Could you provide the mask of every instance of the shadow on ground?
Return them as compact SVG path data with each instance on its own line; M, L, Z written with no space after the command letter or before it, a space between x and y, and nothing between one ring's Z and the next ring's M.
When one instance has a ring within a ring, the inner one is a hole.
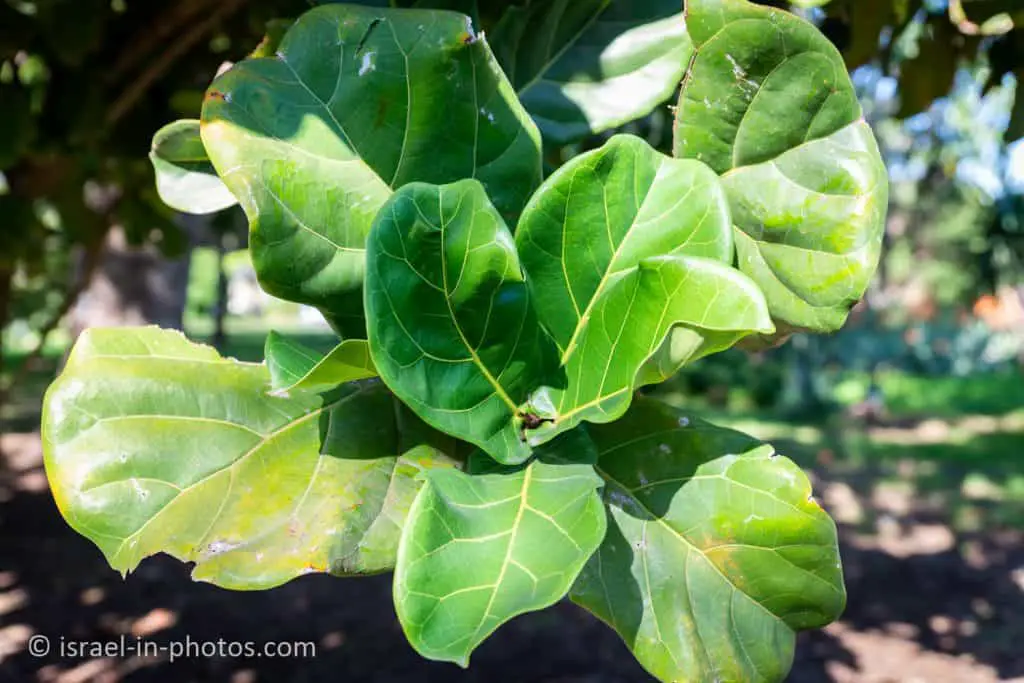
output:
M392 611L390 577L343 580L311 575L269 592L235 593L190 581L188 567L164 556L148 559L126 581L109 569L96 547L72 531L59 516L40 468L38 442L29 435L5 438L9 451L0 486L0 682L184 683L188 681L251 683L255 681L333 682L588 681L612 683L647 680L613 632L570 604L514 621L476 652L469 672L454 666L424 662L406 643ZM250 641L260 647L270 642L316 642L317 657L294 659L194 657L174 662L151 658L59 657L59 640L116 642L123 634L131 644L138 637L161 644L172 642ZM37 634L48 636L55 651L40 659L27 652L28 638Z
M502 682L614 683L650 681L611 631L571 604L515 620L492 637L474 656L470 671L423 661L406 644L391 610L389 576L350 581L310 575L269 593L234 593L190 581L187 567L165 557L149 559L125 581L109 569L94 546L70 530L59 515L47 489L35 435L7 435L5 465L0 476L0 625L0 682L115 683L210 681L241 683L267 681L379 683ZM1024 676L1024 663L1019 644L1024 636L1024 551L1019 533L985 524L986 531L957 529L939 500L905 485L915 477L903 476L896 487L882 470L845 472L840 466L818 469L817 491L839 519L850 600L843 620L824 631L802 635L791 680L796 683L839 682L987 683ZM159 657L58 656L59 640L115 642L122 637L157 643L233 641L317 643L316 658L191 657L170 663L166 653ZM41 658L28 654L28 638L38 634L50 638L53 652Z

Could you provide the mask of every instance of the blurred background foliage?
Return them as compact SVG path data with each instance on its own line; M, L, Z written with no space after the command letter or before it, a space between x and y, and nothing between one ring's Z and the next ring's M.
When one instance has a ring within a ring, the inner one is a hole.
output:
M292 317L297 326L317 319L313 313L262 296L246 263L244 219L235 207L209 219L178 215L159 201L146 155L154 131L174 119L198 117L204 89L217 72L255 50L268 50L291 18L315 3L311 0L184 0L174 3L127 0L0 0L0 299L0 398L87 325L155 323L180 327L224 345L227 327L266 328L263 311ZM816 23L844 54L889 166L893 187L885 256L876 283L844 332L829 339L799 339L795 346L815 349L828 365L870 373L882 366L915 373L966 374L1018 364L1022 355L1024 227L1024 64L1024 10L1016 0L797 0L794 6L776 0ZM759 404L822 409L807 352L783 349L774 354L774 366L727 379L748 388ZM667 105L627 127L666 151L670 146L672 109ZM603 143L610 133L547 152L557 162ZM717 385L714 360L692 370L691 392ZM509 2L480 3L484 21ZM722 364L737 369L761 361L756 358L734 363L728 355Z
M146 155L153 132L163 123L181 117L198 117L204 90L222 64L243 57L259 43L271 18L296 15L309 6L302 0L182 0L178 2L141 2L137 0L2 0L0 8L0 327L5 330L0 347L0 402L15 378L25 377L9 362L11 349L29 349L27 360L35 362L63 320L74 330L97 322L109 324L155 322L180 327L185 299L189 251L196 246L217 243L237 226L237 216L199 224L182 219L159 201Z
M658 390L667 400L772 441L819 476L818 491L839 522L852 590L847 621L862 629L885 620L915 627L926 647L972 653L1006 678L1024 675L1019 637L1024 637L1024 568L1016 569L1005 529L1024 529L1024 3L1021 0L776 0L816 23L843 53L889 168L892 186L885 255L875 283L844 329L831 337L797 336L786 347L755 355L733 350L698 363ZM330 348L330 331L313 310L268 297L258 287L246 251L245 222L236 206L212 217L189 217L173 212L159 201L148 156L153 132L175 119L199 117L202 94L216 72L251 52L312 0L0 0L0 435L26 432L23 451L0 470L0 502L18 500L17 491L46 492L36 449L40 399L75 334L86 325L147 323L183 328L192 337L212 341L230 356L260 361L267 329L291 330L313 347ZM956 572L979 572L978 586L954 617L966 630L952 640L944 601L913 599L921 577L945 576L942 562L885 587L896 570L885 558L921 553L943 558ZM624 127L667 152L673 130L670 104ZM611 133L546 151L552 163L600 145ZM982 642L968 630L998 621L1000 636ZM990 681L965 675L948 661L934 671L948 671L955 681ZM54 545L89 552L62 535ZM52 534L68 533L55 518ZM511 0L483 4L484 9L511 4Z

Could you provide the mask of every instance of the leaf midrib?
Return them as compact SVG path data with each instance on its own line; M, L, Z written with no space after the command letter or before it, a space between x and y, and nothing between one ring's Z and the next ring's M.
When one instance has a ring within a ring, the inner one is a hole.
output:
M561 360L562 366L566 365L575 351L581 336L589 324L589 317L612 277L630 269L615 270L614 266L637 224L637 220L664 164L662 161L655 173L655 179L646 189L644 197L636 207L636 211L619 244L615 246L613 253L609 259L607 267L598 285L580 316L576 327L562 355ZM607 187L602 181L601 185L604 205L605 226L610 242L614 241L611 234L611 221L608 214L607 199ZM567 288L575 306L575 295L572 291L571 283L567 282ZM566 241L565 228L563 223L563 255L565 251L564 246ZM634 154L634 177L636 174L636 165L639 160ZM563 257L563 270L565 262Z
M165 510L181 498L196 490L205 483L226 471L233 472L238 464L244 462L274 439L294 428L308 421L317 417L360 392L354 392L301 416L294 420L265 435L247 451L227 465L208 473L196 481L180 489L182 490L158 510L137 529L122 540L112 557L116 558L121 554L129 540L140 536L150 524L160 517ZM203 537L196 547L199 548L217 522L224 506L223 501L221 506ZM320 454L320 458L326 457ZM226 494L224 500L228 499Z
M282 56L275 59L269 58L284 64L293 79L326 114L345 145L352 150L355 158L346 160L324 157L279 138L266 129L261 130L262 136L304 153L334 163L359 163L365 167L385 186L393 192L396 188L396 183L405 163L411 129L412 105L412 93L413 93L409 55L415 44L407 51L402 45L392 21L387 18L381 18L382 22L388 25L395 48L402 56L406 67L404 78L407 95L406 124L404 128L401 149L391 180L387 182L377 170L368 164L365 156L356 145L354 139L340 122L331 107L334 105L342 78L343 60L339 59L338 84L329 99L325 101L301 78L297 70ZM471 52L468 57L473 70L472 88L474 99L479 99L479 88L476 78L476 67L477 55ZM474 139L473 154L474 171L470 177L475 177L478 163L479 141ZM474 125L479 129L480 121L479 112L474 108ZM341 250L357 252L365 250L335 246ZM228 106L240 106L235 102L228 100ZM302 227L317 235L315 231L302 224ZM417 42L429 31L424 30ZM346 43L341 43L339 47L344 50ZM432 21L436 22L436 17L432 17ZM275 200L280 201L275 195Z
M476 350L468 340L463 331L451 302L452 291L449 286L447 248L447 227L443 205L443 193L438 191L438 217L441 224L439 228L441 239L442 269L441 269L445 303L453 326L458 335L461 342L466 349L475 365L494 389L496 395L507 405L514 415L518 414L519 408L485 365ZM472 233L472 222L470 229Z
M623 250L634 234L647 201L659 180L667 162L663 158L659 164L652 182L646 187L643 199L636 205L636 211L629 226L623 234L620 242L615 246L604 274L580 317L573 334L562 355L561 364L566 365L575 351L581 336L590 323L589 317L615 276L629 272L636 267L616 269L616 265ZM645 220L644 225L652 224L678 208L694 191L692 187L670 207L656 216ZM707 210L694 229L682 243L675 246L671 253L676 254L681 248L690 243L707 217ZM607 206L605 206L606 228L609 234L609 241L613 242L610 231L610 221L607 217ZM602 191L607 201L607 188L602 182ZM567 288L575 303L575 296L571 290L571 286ZM634 195L639 195L638 188L634 187ZM639 161L639 156L634 154L634 162ZM636 175L636 162L634 166L634 176ZM565 241L563 225L563 246Z
M516 538L528 505L527 503L534 467L530 466L526 468L521 489L520 502L510 532L508 547L497 578L491 591L491 595L483 612L481 619L474 632L472 640L478 640L488 618L492 616L491 611L505 577L508 568L512 562L512 556L515 548Z
M644 522L655 521L664 528L673 536L677 538L687 547L689 551L697 553L735 592L743 595L783 627L793 632L783 619L772 612L754 597L743 591L713 562L707 556L702 549L697 546L666 522L663 517L655 514L651 509L635 496L627 486L612 476L599 465L595 465L595 471L607 482L615 486L621 493L629 498L641 510L649 516L649 520L640 520Z

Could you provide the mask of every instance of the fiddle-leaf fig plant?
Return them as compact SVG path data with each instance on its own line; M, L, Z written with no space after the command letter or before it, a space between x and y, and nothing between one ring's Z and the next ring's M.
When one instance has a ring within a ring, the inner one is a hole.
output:
M123 573L160 551L195 564L194 578L235 590L268 589L313 571L345 576L393 572L396 615L411 645L427 658L467 665L474 649L509 620L567 598L609 623L652 676L664 681L780 681L791 667L796 632L823 626L840 616L846 600L834 523L814 500L807 476L770 446L638 393L702 358L740 344L765 345L796 331L827 332L840 328L877 266L887 203L887 174L838 52L812 25L784 11L737 0L644 1L424 0L319 5L295 20L276 22L273 38L210 84L199 121L177 121L157 133L151 155L161 196L177 209L203 214L240 204L250 223L249 248L259 281L270 294L318 308L341 338L326 356L272 331L261 364L239 363L172 331L154 328L86 330L46 397L42 428L47 472L60 512ZM616 129L679 92L673 146L667 153ZM585 149L557 146L589 136Z

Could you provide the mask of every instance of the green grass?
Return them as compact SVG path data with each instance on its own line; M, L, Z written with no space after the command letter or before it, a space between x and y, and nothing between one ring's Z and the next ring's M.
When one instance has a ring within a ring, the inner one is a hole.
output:
M929 377L915 376L900 372L886 372L879 377L879 384L885 396L889 413L895 417L956 417L964 415L1001 415L1024 409L1024 376L1020 371L1009 370L1001 372L981 374L964 377ZM869 379L865 373L847 373L838 378L835 389L835 397L841 404L850 405L866 397Z
M968 533L987 529L1024 527L1024 375L1018 372L960 377L921 377L892 372L879 377L888 412L881 424L866 425L850 416L846 409L865 397L870 378L864 374L845 373L833 386L832 400L838 407L818 415L793 420L777 412L753 409L744 389L731 390L723 402L720 395L714 404L687 396L670 383L661 396L714 423L744 431L770 443L801 466L818 471L826 481L843 481L857 492L858 499L867 503L858 527L871 534L881 513L870 504L877 495L902 497L913 508L947 521L956 531Z

